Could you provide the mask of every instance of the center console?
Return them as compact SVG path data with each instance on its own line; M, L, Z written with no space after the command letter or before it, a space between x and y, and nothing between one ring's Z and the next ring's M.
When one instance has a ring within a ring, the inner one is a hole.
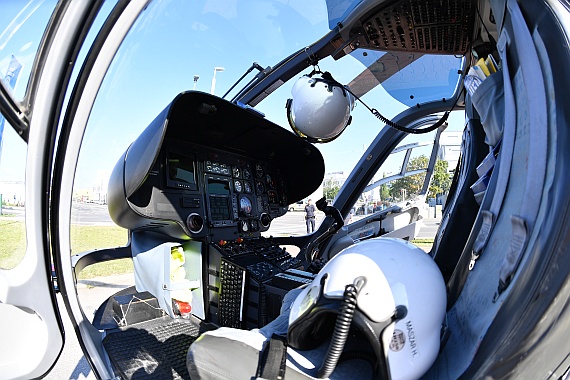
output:
M273 243L271 239L260 237L255 239L238 239L234 241L222 241L211 244L209 251L209 282L210 314L213 322L223 326L248 329L262 327L279 315L282 299L289 290L310 283L315 275L299 269L301 265L299 260L291 255L284 249Z

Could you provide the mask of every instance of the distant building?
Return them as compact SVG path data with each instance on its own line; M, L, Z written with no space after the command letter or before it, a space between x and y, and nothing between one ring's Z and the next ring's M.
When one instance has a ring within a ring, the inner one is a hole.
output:
M0 193L2 196L2 204L23 206L25 203L25 181L0 181Z
M95 183L92 188L92 197L93 197L92 201L98 203L107 204L107 192L111 171L107 170L98 170L97 172L96 179Z
M448 171L453 171L456 167L459 160L460 155L463 132L459 131L444 131L441 135L440 140L440 144L438 153L437 158L448 162Z
M339 171L341 172L335 172L327 173L325 174L323 182L326 184L342 186L348 177L343 173L345 172Z
M89 188L74 189L73 197L74 201L89 203L107 204L107 190L111 171L105 170L98 170L93 185Z

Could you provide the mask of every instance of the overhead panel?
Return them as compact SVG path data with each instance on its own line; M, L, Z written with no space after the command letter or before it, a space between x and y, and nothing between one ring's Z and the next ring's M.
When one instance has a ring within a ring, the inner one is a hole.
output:
M432 0L424 1L411 0L401 2L383 9L363 19L362 26L371 48L383 50L424 52L430 54L454 54L461 55L465 54L470 44L476 2L469 0Z

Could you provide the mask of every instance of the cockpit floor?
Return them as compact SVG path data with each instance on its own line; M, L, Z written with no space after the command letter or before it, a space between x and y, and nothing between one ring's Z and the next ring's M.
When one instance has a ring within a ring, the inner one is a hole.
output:
M189 379L189 374L186 365L186 358L189 346L196 340L202 331L199 325L190 320L178 319L172 319L168 317L163 317L122 328L108 334L103 340L103 344L115 369L123 379Z

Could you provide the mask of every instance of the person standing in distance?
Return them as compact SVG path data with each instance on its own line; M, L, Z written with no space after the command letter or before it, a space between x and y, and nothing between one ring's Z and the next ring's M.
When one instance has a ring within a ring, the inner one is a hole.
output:
M311 199L308 199L307 204L305 207L305 218L307 230L307 234L308 233L314 232L315 226L315 206L311 203Z

